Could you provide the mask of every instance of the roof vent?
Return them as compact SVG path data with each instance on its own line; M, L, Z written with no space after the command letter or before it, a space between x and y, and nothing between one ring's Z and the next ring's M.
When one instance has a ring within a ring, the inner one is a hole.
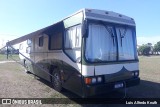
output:
M106 11L105 14L109 14L110 13Z
M119 17L122 17L121 13L120 15L119 13Z
M88 10L88 12L91 12L91 10Z

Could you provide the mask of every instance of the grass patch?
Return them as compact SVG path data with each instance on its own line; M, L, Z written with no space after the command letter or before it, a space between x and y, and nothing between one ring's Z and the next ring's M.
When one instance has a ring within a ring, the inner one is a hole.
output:
M160 96L159 92L160 88L160 56L140 56L139 59L139 65L141 82L140 85L133 87L129 88L127 94L127 98L159 98ZM22 87L21 85L19 86L19 84L24 84L28 82L30 83L26 85L25 86L24 90L26 88L33 90L32 93L36 93L32 95L34 96L34 95L38 96L41 94L40 98L41 97L56 98L74 98L75 95L70 92L66 91L61 92L63 93L54 92L54 91L52 88L44 86L45 85L41 84L37 81L31 78L34 75L23 75L26 73L22 73L19 71L24 71L23 67L22 67L16 63L4 63L0 64L0 73L1 73L0 77L0 81L1 81L5 78L6 80L14 78L17 78L17 80L18 82L20 77L24 79L20 81L22 83L16 82L16 79L14 80L14 84L17 84L18 87ZM6 55L0 55L0 61L6 59ZM19 57L20 56L16 55L11 56L16 59L16 58L19 59ZM31 92L29 91L29 95L32 96ZM33 87L32 83L33 83L36 82ZM40 91L34 91L35 90L39 89L38 90ZM78 106L80 105L76 105L74 106ZM16 87L12 88L14 89ZM1 84L3 83L2 81ZM47 94L44 94L45 93Z
M8 61L12 60L12 58L16 60L20 60L19 55L17 54L9 54L9 56L7 60L7 55L3 54L0 54L0 61Z
M0 71L6 71L7 70L12 72L17 73L20 71L24 71L24 68L20 65L19 64L14 62L15 63L10 62L12 63L6 63L0 64Z
M144 56L140 56L139 59L140 76L142 79L156 82L160 83L160 56L149 56L151 57Z

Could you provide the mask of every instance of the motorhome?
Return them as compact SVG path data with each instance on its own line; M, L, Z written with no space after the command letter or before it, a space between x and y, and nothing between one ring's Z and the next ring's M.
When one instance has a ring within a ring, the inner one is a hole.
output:
M136 44L136 25L134 19L130 17L117 13L111 11L107 11L94 9L83 9L54 24L29 34L8 42L9 45L13 45L24 41L28 45L25 45L25 51L23 50L22 54L27 57L21 57L22 60L25 60L26 69L36 75L52 83L55 90L60 91L64 88L69 90L78 95L84 97L100 94L106 93L111 91L138 85L140 81L139 74L139 62L137 54ZM46 72L38 67L44 68ZM31 60L27 60L28 58Z

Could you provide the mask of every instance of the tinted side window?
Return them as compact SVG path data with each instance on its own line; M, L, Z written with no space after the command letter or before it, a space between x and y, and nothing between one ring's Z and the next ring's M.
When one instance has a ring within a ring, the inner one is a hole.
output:
M42 47L43 45L44 37L42 36L40 37L39 38L39 47Z
M20 44L19 46L19 50L22 50L23 48L23 44Z
M30 46L32 42L31 39L28 39L27 42L28 45Z
M50 39L49 48L51 50L57 50L62 48L62 33L56 33L52 35L50 35Z

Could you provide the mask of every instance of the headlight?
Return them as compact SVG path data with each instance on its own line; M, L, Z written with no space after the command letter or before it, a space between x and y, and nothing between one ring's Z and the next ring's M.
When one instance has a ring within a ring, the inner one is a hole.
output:
M138 76L138 72L135 72L135 76Z
M92 78L92 82L93 84L96 83L96 78Z
M97 80L98 82L102 82L102 77L98 77Z
M137 72L132 72L132 76L138 76L140 74Z
M102 83L103 80L101 76L96 76L92 77L85 77L84 80L85 84L91 84Z

